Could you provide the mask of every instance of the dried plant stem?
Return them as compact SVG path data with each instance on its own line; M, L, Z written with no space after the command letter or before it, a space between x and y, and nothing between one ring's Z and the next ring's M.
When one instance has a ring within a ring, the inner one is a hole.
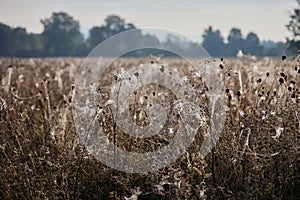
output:
M241 72L239 69L238 73L240 88L240 90L243 94L244 89L243 88L243 84L242 79Z
M5 89L5 91L7 94L10 90L11 83L12 71L13 71L11 67L9 67L8 70L7 85Z
M42 81L44 89L45 94L45 98L46 102L47 110L45 113L46 114L45 117L50 123L52 120L52 116L51 105L50 100L49 93L46 82L48 82Z

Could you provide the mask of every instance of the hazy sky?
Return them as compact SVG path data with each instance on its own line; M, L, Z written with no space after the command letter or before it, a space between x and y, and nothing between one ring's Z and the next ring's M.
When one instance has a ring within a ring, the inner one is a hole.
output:
M95 25L102 25L105 17L109 14L117 14L124 18L127 22L131 22L138 27L161 27L175 30L181 32L194 38L200 38L204 29L211 25L215 28L219 29L225 38L232 27L237 27L242 29L242 33L245 35L250 31L256 32L261 39L269 39L277 41L285 40L285 37L289 35L285 27L289 20L289 14L297 5L295 0L191 0L151 0L146 1L142 0L63 0L52 0L48 1L38 0L0 0L0 22L7 24L14 27L19 26L26 27L28 31L38 33L44 29L39 20L50 16L52 12L65 11L71 15L80 22L82 31L87 34L89 29Z

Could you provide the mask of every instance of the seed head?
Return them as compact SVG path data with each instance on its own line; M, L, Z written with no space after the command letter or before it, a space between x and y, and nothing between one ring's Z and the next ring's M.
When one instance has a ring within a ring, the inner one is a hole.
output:
M280 84L284 83L284 79L282 78L279 79Z
M294 92L291 96L293 98L297 97L296 96Z
M240 97L241 96L241 92L239 91L237 91L237 96Z
M160 70L163 74L164 70L164 66L162 65L160 69Z
M282 61L286 60L287 56L285 54L283 55L282 56Z

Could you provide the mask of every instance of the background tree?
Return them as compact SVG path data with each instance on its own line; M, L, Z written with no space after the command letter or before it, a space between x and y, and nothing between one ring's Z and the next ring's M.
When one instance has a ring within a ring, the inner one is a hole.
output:
M27 33L26 29L18 27L13 29L12 28L11 34L11 38L13 38L10 43L11 43L12 47L14 47L12 53L12 54L17 55L22 55L22 53L30 50L31 48L29 39L29 35Z
M66 13L60 12L58 13L53 13L51 17L40 21L44 24L44 31L40 34L28 33L25 28L17 27L16 28L0 23L0 56L33 57L56 56L86 56L89 51L101 42L109 37L126 30L135 29L135 27L132 23L128 23L122 18L117 15L108 15L102 26L94 26L90 31L90 35L86 41L80 31L80 27L79 23ZM278 56L284 53L289 55L291 53L287 49L288 44L290 48L294 48L294 52L299 49L299 22L300 8L297 8L291 16L291 21L287 27L292 32L294 37L288 40L288 43L268 41L260 41L258 36L251 31L244 39L242 36L241 30L237 28L232 28L226 42L225 41L219 30L215 30L209 26L203 33L203 41L202 45L208 52L212 56L224 57L226 56L235 57L238 50L241 49L247 54L262 56ZM127 37L126 41L114 41L114 45L106 50L109 55L114 55L116 50L124 50L128 44L136 44L148 46L154 44L158 46L164 46L183 51L191 56L197 56L203 50L199 43L187 41L169 35L165 40L160 41L156 36L143 33L138 29L135 33ZM148 50L130 52L125 56L146 56L150 54L168 56L175 56L169 52L150 49ZM300 0L298 0L298 5L300 4Z
M287 38L287 42L290 50L295 51L296 51L300 49L300 0L296 0L298 4L298 7L294 9L293 13L290 14L290 20L288 26L287 24L287 28L291 33L292 34L291 38Z
M12 48L10 43L11 37L11 28L8 26L2 23L0 23L0 45L1 43L0 54L2 56L10 56L12 54L11 49Z
M84 40L83 36L80 31L80 26L78 21L74 20L71 16L64 12L60 12L56 13L53 13L51 17L41 20L44 27L44 30L42 34L44 41L44 48L47 55L54 56L69 56L78 54L77 48L81 48Z
M273 45L264 47L263 51L263 55L266 56L270 56L272 57L281 55L285 54L290 55L292 54L288 51L287 52L288 46L288 44L284 42L272 42L274 43Z
M90 48L91 49L98 45L99 43L112 36L121 32L132 29L135 29L135 26L131 23L126 23L125 20L117 15L110 15L105 19L105 23L104 25L99 27L97 26L92 27L92 28L89 32L90 34L88 40L88 44Z
M212 56L224 56L225 52L225 46L224 39L219 30L212 30L214 29L210 26L207 30L206 28L205 30L202 36L203 36L203 40L202 45L205 50Z
M240 49L243 49L244 45L244 41L242 35L241 30L237 28L232 28L227 38L228 42L228 46L227 50L228 52L228 56L233 57L235 57L237 53Z
M261 56L263 52L263 48L261 44L260 43L259 37L255 33L251 32L249 33L248 33L245 40L244 39L244 44L242 50L247 54Z
M37 56L41 56L40 53L43 47L42 48L42 43L41 38L39 34L28 34L25 28L18 27L14 28L12 28L4 24L0 24L0 42L1 46L0 51L0 56L16 56L20 57Z

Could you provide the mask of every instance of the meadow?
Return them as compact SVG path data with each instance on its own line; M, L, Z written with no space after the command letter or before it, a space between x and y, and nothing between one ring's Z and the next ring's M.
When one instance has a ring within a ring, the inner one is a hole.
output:
M298 199L300 194L300 58L283 57L276 58L262 57L264 58L246 57L231 59L215 58L214 62L223 79L226 110L225 124L217 144L205 158L201 158L198 153L205 134L201 128L187 152L170 165L155 172L144 174L119 172L103 164L93 157L81 143L76 132L72 112L72 96L78 68L82 62L82 58L34 58L28 59L0 58L0 199L154 199ZM107 130L108 138L124 148L139 152L151 150L158 148L157 143L165 145L172 136L147 140L135 140L121 133L121 130L117 130L117 137L113 137L114 130L111 116L108 111L108 107L103 107L104 112L99 116L102 128ZM131 66L141 62L157 63L164 62L171 63L183 72L187 67L180 60L172 59L152 60L152 58L129 58L120 60L122 65ZM112 71L108 70L102 85L109 84L114 77ZM170 117L165 130L176 125L175 118ZM132 111L132 115L141 113L138 106ZM136 123L143 125L143 116ZM196 83L192 78L188 77L189 81Z

